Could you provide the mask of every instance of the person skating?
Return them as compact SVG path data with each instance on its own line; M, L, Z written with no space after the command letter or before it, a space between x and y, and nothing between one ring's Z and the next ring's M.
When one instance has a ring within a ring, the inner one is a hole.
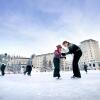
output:
M24 74L25 76L27 72L27 75L31 76L32 66L31 65L27 65L26 68L26 72L25 70Z
M60 45L55 46L57 47L57 48L54 53L54 60L53 58L54 66L54 70L53 77L57 77L58 80L61 76L60 75L60 64L61 52L62 46Z
M5 75L5 71L6 65L4 64L2 64L0 69L1 71L1 75L4 76Z
M84 63L84 70L86 73L87 75L87 68L88 68L87 64Z
M73 69L73 76L70 78L81 78L81 75L80 70L78 64L79 61L81 56L82 56L82 52L79 46L76 45L68 42L69 41L64 41L63 44L64 47L68 47L69 51L65 54L67 55L68 54L73 54L74 56L73 57L73 61L72 65Z

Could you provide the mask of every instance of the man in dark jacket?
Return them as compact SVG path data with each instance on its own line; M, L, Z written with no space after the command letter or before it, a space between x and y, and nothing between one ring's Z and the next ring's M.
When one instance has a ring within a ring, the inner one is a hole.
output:
M72 78L77 78L75 77L80 78L81 78L81 75L78 64L79 60L82 55L82 51L81 51L80 47L77 46L77 45L67 42L69 41L64 41L63 44L64 47L68 47L69 51L69 52L66 53L66 55L69 54L74 54L73 59L72 68L73 66L73 74Z
M27 65L26 67L26 71L23 73L26 74L27 72L27 75L31 76L32 66L31 65Z
M4 64L2 64L0 69L1 71L2 76L6 75L5 74L5 71L6 65Z

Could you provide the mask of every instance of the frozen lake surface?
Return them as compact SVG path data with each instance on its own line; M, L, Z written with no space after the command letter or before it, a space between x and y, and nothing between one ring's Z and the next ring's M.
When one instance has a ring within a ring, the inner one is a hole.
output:
M80 79L71 79L70 77L72 76L72 72L63 72L61 73L62 79L60 80L58 80L52 77L52 72L42 73L32 73L32 76L25 76L22 74L8 74L4 76L0 76L0 100L100 100L100 71L89 71L89 72L87 75L85 72L81 72L82 74L82 78Z

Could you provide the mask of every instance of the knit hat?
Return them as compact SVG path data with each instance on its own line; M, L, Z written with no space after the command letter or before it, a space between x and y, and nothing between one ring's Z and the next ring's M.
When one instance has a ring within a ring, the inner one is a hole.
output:
M58 48L62 48L62 46L60 45L55 46Z

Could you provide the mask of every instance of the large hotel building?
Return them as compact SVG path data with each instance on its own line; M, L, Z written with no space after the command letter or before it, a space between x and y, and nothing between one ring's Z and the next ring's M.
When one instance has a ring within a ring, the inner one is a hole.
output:
M83 63L83 66L85 62L87 64L89 69L100 69L100 51L98 41L92 40L94 39L90 39L88 40L82 41L80 44L80 46L83 52L83 54L80 61L81 65L81 68Z

